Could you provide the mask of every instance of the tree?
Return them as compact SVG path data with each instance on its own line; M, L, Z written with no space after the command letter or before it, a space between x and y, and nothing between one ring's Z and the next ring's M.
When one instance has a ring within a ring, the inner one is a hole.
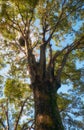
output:
M84 7L84 1L82 0L75 0L70 1L64 0L56 0L58 1L52 0L23 0L18 1L16 0L3 0L5 1L0 0L0 4L1 8L0 13L0 27L1 33L5 40L4 41L8 47L10 47L14 45L21 51L25 54L27 67L31 81L31 83L30 87L32 90L34 96L35 118L35 130L64 130L60 116L57 104L57 91L61 86L61 82L65 82L68 78L72 81L74 81L74 85L75 85L79 84L78 79L80 79L80 72L78 69L77 72L79 75L74 74L76 69L74 56L80 58L83 53L83 47L84 37L83 33L84 29L83 25L84 19L83 20L84 14L83 15ZM65 41L64 38L66 38L67 34L71 34L69 33L73 34L73 36L72 43L68 44L67 45L68 42L63 45L62 45L61 41ZM74 27L78 22L78 20L82 22L80 27L76 29ZM54 51L53 47L57 47L61 48L59 50L56 48ZM35 53L39 54L39 50L40 54L38 58ZM55 45L53 44L56 43Z
M83 114L83 108L84 104L83 106L83 100L81 99L84 99L80 97L84 97L83 91L81 94L80 92L81 88L79 89L80 88L75 88L75 93L71 91L71 93L69 97L70 99L71 97L71 101L74 101L63 111L62 116L64 116L64 124L66 129L75 129L73 128L83 130L84 129L83 122L83 118L84 116L82 116ZM80 119L81 117L81 121Z
M4 128L4 130L22 130L29 128L29 123L34 121L35 120L31 119L31 115L27 117L28 116L24 117L26 118L23 122L22 117L23 119L24 115L29 115L28 114L30 110L32 105L33 105L32 102L33 99L32 98L31 90L29 89L28 85L23 83L20 81L13 79L7 79L5 86L5 92L4 90L5 96L6 97L1 98L0 101L0 129ZM18 87L18 91L17 89ZM30 121L27 121L28 120Z
M4 92L5 96L4 97L0 99L0 129L8 130L12 129L10 130L21 130L34 129L34 126L35 122L34 124L33 108L34 107L33 104L33 97L30 89L28 85L23 83L21 80L19 81L16 79L7 79L5 84L5 88ZM60 96L58 96L58 106L60 111L62 111L66 109L68 105L71 101L64 98Z

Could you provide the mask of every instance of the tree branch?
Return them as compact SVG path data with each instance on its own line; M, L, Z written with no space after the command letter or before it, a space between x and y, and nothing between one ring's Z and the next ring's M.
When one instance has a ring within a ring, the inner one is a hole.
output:
M62 9L64 5L65 5L66 1L67 0L63 0L62 5Z
M44 79L45 78L46 70L46 44L45 43L41 45L40 48L40 66L41 74L41 78Z
M5 130L6 130L6 126L4 124L2 120L2 118L0 118L0 123Z
M82 44L82 40L84 40L84 36L83 35L80 39L72 43L71 45L67 46L60 51L58 51L54 54L53 58L53 62L55 62L56 58L61 55L65 50L67 54L68 53L75 49L77 49L78 46Z
M26 125L32 122L31 127L34 121L34 119L32 119L30 120L28 122L24 123L21 129L22 130L24 130L26 126L27 129L30 127Z
M10 24L8 21L7 25L8 24L10 28L12 28L19 32L21 31L16 27L15 28L14 24Z
M20 15L23 23L24 25L25 26L26 26L23 15L22 15L19 5L18 0L16 4L16 5L18 9Z
M15 123L14 130L17 130L18 124L20 120L24 107L26 102L27 102L28 98L28 96L24 101L21 107L19 114Z
M23 50L21 46L20 47L20 43L19 45L18 43L15 39L15 42L12 42L12 43L15 47L15 44L21 52L22 51L25 55L27 58L27 55L25 51L26 50ZM10 43L10 44L11 44L11 43Z
M14 28L19 31L22 35L24 38L24 33L19 24L19 23L11 19L8 13L6 12L7 19L11 22L12 26ZM16 25L18 27L15 27L12 25Z
M61 75L64 67L67 61L68 57L72 50L76 49L81 43L83 39L84 41L84 36L82 37L78 40L79 41L74 42L69 46L67 47L64 55L60 66L57 71L57 75L56 75L58 82L61 78Z
M52 47L51 46L53 45L49 44L49 64L47 68L48 81L49 79L51 83L52 82L54 78L54 63L52 59Z
M7 108L6 112L7 124L7 130L11 129L10 128L9 121L9 116L8 112L9 114L8 107L8 98L7 101Z
M62 7L62 11L59 17L57 22L54 27L54 28L51 33L49 37L46 42L47 43L49 43L56 29L59 24L62 17L64 11Z
M72 14L74 11L78 10L79 8L82 7L83 5L81 5L77 7L78 4L80 3L80 0L76 3L76 5L74 5L74 7L76 6L77 8L74 9L74 8L67 15L64 15L64 17L62 17L63 16L63 13L65 14L64 11L65 11L66 7L65 8L63 8L64 5L65 5L66 2L66 0L64 0L63 4L62 4L62 11L59 17L57 22L56 23L53 27L46 31L52 30L52 31L48 39L47 39L47 41L46 41L48 43L51 39L58 25L60 25L60 24L62 21L65 20L65 18L69 17L71 13ZM52 29L53 29L53 30Z

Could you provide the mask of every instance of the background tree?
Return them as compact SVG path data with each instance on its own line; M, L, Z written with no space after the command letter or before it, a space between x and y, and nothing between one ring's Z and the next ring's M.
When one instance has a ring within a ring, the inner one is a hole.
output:
M61 86L61 82L65 82L68 80L74 81L74 83L75 87L78 83L79 84L81 74L81 70L77 70L78 75L76 74L75 73L76 69L76 65L75 64L76 58L81 58L81 55L84 55L83 50L84 50L83 45L84 39L83 30L84 30L83 23L83 19L84 1L82 0L69 1L65 0L57 1L53 0L49 1L45 0L39 1L41 0L36 0L32 1L32 0L17 1L9 0L3 1L1 0L0 3L1 8L0 15L0 25L1 33L4 38L4 44L5 42L7 47L12 47L12 49L14 49L13 45L23 53L24 53L23 58L21 59L27 66L26 70L29 72L29 75L31 82L30 88L32 89L34 95L35 109L35 130L40 130L38 129L45 130L59 130L63 130L64 129L61 121L57 104L57 91ZM73 35L70 43L67 42L67 38L65 41L66 36L71 33ZM78 19L81 23L80 27L75 29L74 26L78 23ZM40 56L36 57L35 52L35 51ZM65 44L62 43L63 39ZM15 59L13 64L14 65L15 63ZM16 52L19 53L19 51ZM58 46L59 48L56 47ZM40 55L39 53L40 50Z
M29 128L29 123L34 121L35 120L31 119L31 114L30 116L29 111L32 111L31 105L32 106L33 106L33 103L32 105L31 104L33 100L31 93L31 91L29 89L27 84L24 84L20 82L22 81L18 81L14 79L8 79L6 82L5 90L4 92L6 97L5 97L1 99L0 100L0 128L4 128L4 130L21 130L21 129L23 130L23 127L27 129ZM25 117L25 120L21 119ZM18 87L18 91L17 89Z

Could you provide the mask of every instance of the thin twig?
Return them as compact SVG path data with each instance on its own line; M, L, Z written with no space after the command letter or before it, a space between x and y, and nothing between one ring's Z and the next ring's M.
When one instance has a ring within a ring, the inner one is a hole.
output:
M8 104L8 98L7 101L7 109L6 113L7 123L7 128L8 126L7 130L11 129L10 128L9 121L9 115Z

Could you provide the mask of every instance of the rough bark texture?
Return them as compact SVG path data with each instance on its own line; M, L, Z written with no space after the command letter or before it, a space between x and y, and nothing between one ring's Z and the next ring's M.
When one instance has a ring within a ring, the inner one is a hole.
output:
M36 62L35 58L31 50L28 50L28 68L30 75L31 83L31 87L33 91L34 96L35 108L35 130L64 130L60 116L59 111L57 105L56 94L57 90L60 86L60 78L54 76L54 65L52 59L52 49L50 45L50 54L49 58L50 60L49 65L47 65L46 58L46 43L45 43L40 46L40 58L39 62Z
M59 112L57 105L56 96L56 91L54 89L53 85L48 81L42 81L42 82L38 80L38 82L37 80L34 84L34 85L33 89L34 87L33 93L34 93L35 109L35 130L64 130L61 120Z

